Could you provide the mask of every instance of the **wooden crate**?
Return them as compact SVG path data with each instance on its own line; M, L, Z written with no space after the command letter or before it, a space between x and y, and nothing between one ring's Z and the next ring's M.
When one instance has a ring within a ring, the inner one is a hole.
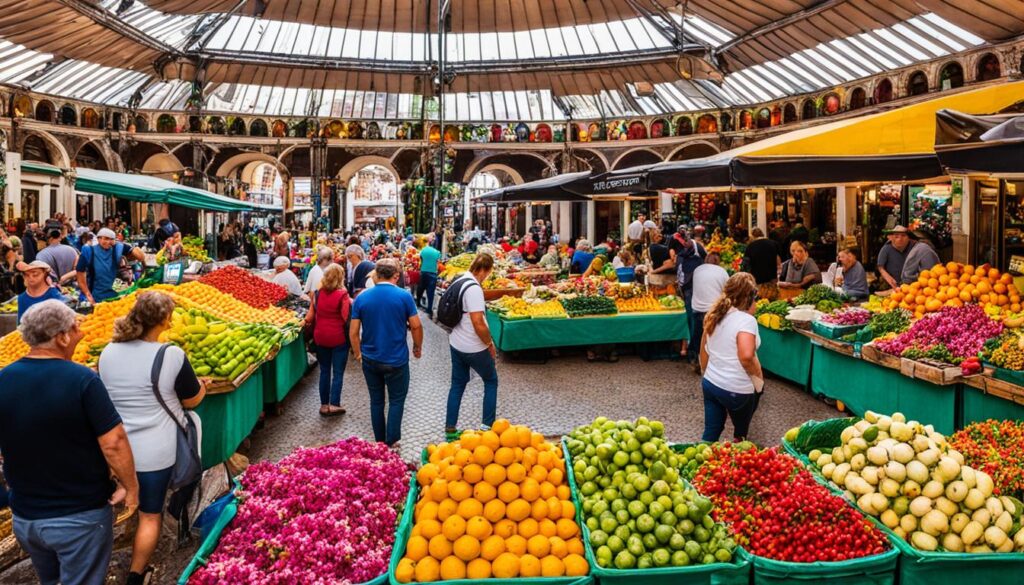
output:
M872 363L888 368L898 370L901 368L901 358L897 356L881 351L876 345L870 343L861 346L861 355L863 359Z
M937 362L912 360L905 358L901 358L900 365L900 370L903 375L922 380L938 385L950 385L959 383L963 379L960 367Z
M835 352L852 357L854 356L854 348L853 344L843 342L826 338L807 330L798 329L794 328L794 331L809 338L813 343Z
M1024 387L1014 384L1010 382L992 377L993 371L991 368L986 368L984 374L972 376L963 379L964 383L983 392L1009 401L1016 404L1024 406Z

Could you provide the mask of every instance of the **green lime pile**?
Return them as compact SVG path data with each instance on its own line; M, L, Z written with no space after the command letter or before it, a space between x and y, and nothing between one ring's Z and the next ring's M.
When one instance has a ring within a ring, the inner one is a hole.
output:
M567 439L574 475L580 494L585 525L589 531L589 543L600 568L642 569L731 562L736 545L724 526L713 521L710 514L713 507L711 500L701 496L681 479L679 472L681 457L671 449L664 437L664 424L639 417L636 422L614 421L599 416L592 424L575 429Z
M679 466L678 468L685 479L691 480L697 472L700 466L703 465L707 458L711 456L710 446L707 443L688 446L681 451L677 450L677 454Z

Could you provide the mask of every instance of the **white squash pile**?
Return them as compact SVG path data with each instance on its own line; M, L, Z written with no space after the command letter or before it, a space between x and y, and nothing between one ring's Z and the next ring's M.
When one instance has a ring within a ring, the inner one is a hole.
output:
M1014 498L993 496L993 479L987 474L964 465L964 457L948 445L946 438L931 426L908 420L900 412L887 416L867 411L863 420L843 430L841 437L842 444L829 453L814 449L808 456L824 476L841 489L865 513L875 517L918 550L978 553L1024 552L1024 530L1020 530L1024 504Z

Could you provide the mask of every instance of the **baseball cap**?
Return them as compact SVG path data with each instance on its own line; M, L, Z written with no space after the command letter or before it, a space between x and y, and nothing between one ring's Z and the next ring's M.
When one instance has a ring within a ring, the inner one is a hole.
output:
M116 234L111 229L107 228L102 228L96 234L99 239L105 237L107 238L116 239Z
M16 267L18 271L23 272L34 269L43 269L49 272L51 268L48 264L39 260L35 260L30 263L20 262L17 263Z
M905 234L909 235L911 230L902 225L896 225L895 227L885 232L886 235L897 234Z

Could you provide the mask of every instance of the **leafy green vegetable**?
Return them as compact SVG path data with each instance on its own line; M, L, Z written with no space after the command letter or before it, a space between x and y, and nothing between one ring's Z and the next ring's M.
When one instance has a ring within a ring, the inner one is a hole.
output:
M843 299L842 295L836 292L828 286L821 284L812 285L812 286L791 301L797 306L806 304L817 305L822 301L831 301L842 304Z
M600 296L579 296L574 298L562 299L561 302L567 313L570 317L588 315L617 314L617 306L615 300L608 297Z

